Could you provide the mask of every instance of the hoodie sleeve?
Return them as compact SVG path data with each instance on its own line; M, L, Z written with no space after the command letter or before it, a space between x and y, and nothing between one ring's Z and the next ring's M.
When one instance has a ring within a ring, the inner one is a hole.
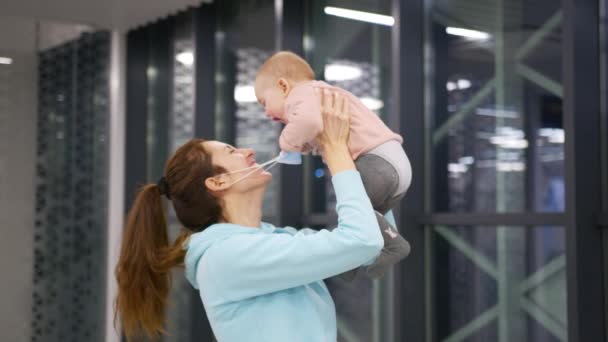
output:
M199 275L212 278L216 288L214 292L226 301L237 301L318 281L357 267L378 255L383 246L383 241L373 209L364 189L359 173L353 169L336 174L332 179L337 199L338 227L332 231L322 230L314 234L300 233L292 234L240 234L218 242L207 251L206 260Z
M311 143L323 129L323 122L320 101L314 91L314 87L309 85L293 89L288 99L286 112L287 124L284 128L279 138L279 144L281 149L285 151L296 151L300 152L304 150L310 149Z

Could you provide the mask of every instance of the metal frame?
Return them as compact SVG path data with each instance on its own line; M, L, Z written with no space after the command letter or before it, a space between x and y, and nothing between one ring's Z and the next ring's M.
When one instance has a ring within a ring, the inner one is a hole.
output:
M607 23L608 13L608 0L599 0L599 41L600 45L599 54L600 94L605 94L600 96L600 134L601 144L600 149L601 153L602 175L601 179L602 197L602 213L599 214L598 223L601 228L608 228L608 96L604 95L608 92L608 27ZM608 336L608 272L604 272L603 276L604 284L604 327L606 336ZM604 230L603 234L604 258L604 265L608 265L608 234Z
M428 225L457 225L478 226L489 225L520 226L563 225L565 221L566 215L558 213L507 213L485 214L472 213L470 214L446 213L436 213L432 214L419 216L418 222Z
M424 111L424 59L423 41L424 37L424 0L403 1L392 0L392 13L395 20L392 35L392 68L393 72L392 97L392 114L389 119L389 127L406 137L405 149L411 162L413 175L423 175L425 170L425 133L426 121L423 115ZM400 206L395 212L400 230L414 248L405 262L400 263L395 273L395 291L394 334L394 341L426 341L427 305L427 293L430 289L421 281L407 281L403 279L412 279L412 275L421 276L425 274L426 259L425 248L425 232L421 225L412 219L424 212L425 186L422 181L414 181L408 190L407 196L401 201Z
M282 50L289 50L303 57L304 50L303 47L304 25L305 19L303 15L305 7L304 1L300 0L292 0L288 1L280 0L275 0L275 14L276 36L275 47L277 51ZM286 165L281 165L280 175L279 216L279 226L286 226L301 227L303 219L303 168Z
M545 311L542 306L527 298L527 293L542 285L552 277L565 270L566 258L563 254L558 256L532 274L524 278L515 286L516 290L511 296L514 301L513 305L526 312L561 341L567 341L567 331L564 324ZM449 228L442 226L434 226L434 232L448 242L454 248L459 251L477 267L484 272L498 283L503 282L504 270L500 262L496 264L484 255L478 252L474 247L454 233ZM464 326L442 341L462 341L496 319L500 324L501 314L504 299L499 298L499 302L479 315ZM512 231L513 227L504 228ZM505 316L504 320L508 322Z
M126 61L127 65L126 74L126 119L125 174L125 212L129 209L139 185L146 180L147 175L146 168L147 164L146 141L146 125L142 124L147 121L147 78L146 73L148 65L148 47L147 32L143 27L127 33Z
M171 97L172 79L173 72L171 51L173 42L173 34L174 21L170 18L166 18L146 28L147 32L148 46L149 51L148 70L153 69L155 72L152 83L148 78L148 90L151 95L153 105L151 106L146 98L148 114L147 122L151 116L157 125L154 125L155 131L151 132L147 132L147 135L153 134L155 143L154 146L146 146L148 160L147 171L148 180L154 181L162 176L164 169L164 165L169 153L169 133L167 129L169 122L169 117ZM146 123L146 131L152 127ZM152 149L154 153L150 153Z
M193 21L195 68L195 136L207 139L214 139L216 134L215 129L215 109L213 105L215 101L215 41L216 19L216 3L204 3L193 10Z
M568 333L569 341L601 341L606 340L604 322L604 291L602 275L604 271L602 263L602 233L597 228L596 214L601 210L601 178L599 113L600 95L599 91L598 2L594 0L562 0L564 15L563 38L564 56L563 63L564 95L564 126L567 139L565 143L566 171L566 210L567 220L566 231L568 306Z
M608 228L608 213L604 212L603 212L598 215L598 226L600 226L602 228Z

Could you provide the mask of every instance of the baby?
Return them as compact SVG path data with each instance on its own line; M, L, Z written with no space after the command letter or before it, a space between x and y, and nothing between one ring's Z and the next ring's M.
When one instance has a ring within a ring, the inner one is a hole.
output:
M266 115L274 121L279 121L285 124L279 139L280 148L284 151L308 153L312 152L316 154L319 152L314 140L323 129L321 102L314 89L342 94L348 103L351 115L350 120L349 150L361 177L368 195L375 210L385 215L404 196L411 182L411 166L402 145L403 140L401 136L391 131L376 114L369 109L353 94L345 90L314 79L314 72L306 61L294 53L283 51L272 55L259 69L255 82L255 93L259 103L265 107ZM377 215L385 242L385 248L400 247L393 250L393 257L387 258L387 263L394 263L405 257L409 251L409 246L392 226L386 223L382 215ZM367 273L373 277L380 276L385 268L368 266ZM391 215L386 215L390 220L394 222ZM381 270L376 272L371 269Z

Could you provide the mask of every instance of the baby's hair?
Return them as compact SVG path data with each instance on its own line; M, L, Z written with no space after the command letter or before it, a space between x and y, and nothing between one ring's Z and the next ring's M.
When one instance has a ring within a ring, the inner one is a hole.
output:
M282 77L292 81L302 81L313 80L315 76L313 71L309 64L302 58L296 54L288 51L280 51L271 56L261 67L258 72L256 79L263 75L266 76L272 76L274 79Z

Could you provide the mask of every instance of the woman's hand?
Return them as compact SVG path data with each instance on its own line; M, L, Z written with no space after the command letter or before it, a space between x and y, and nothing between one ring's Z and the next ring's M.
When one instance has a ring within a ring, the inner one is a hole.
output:
M316 88L317 95L321 97L321 105L323 120L323 130L316 139L316 143L321 147L324 159L328 166L332 175L351 169L355 170L355 166L351 156L347 145L350 131L350 113L348 103L345 97L335 92Z
M321 108L323 120L323 131L316 137L316 143L324 149L327 147L332 147L340 145L346 145L348 142L350 127L350 115L348 103L344 97L332 91L316 88L315 90L321 100Z

